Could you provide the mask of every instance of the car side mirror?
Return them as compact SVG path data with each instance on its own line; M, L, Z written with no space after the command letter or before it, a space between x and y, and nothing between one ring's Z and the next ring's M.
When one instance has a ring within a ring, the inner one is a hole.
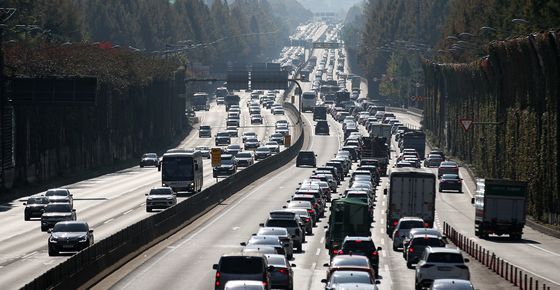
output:
M145 192L145 196L148 196L150 194L146 193Z
M69 196L73 196L73 194L69 194Z
M161 171L161 164L158 164L158 171Z
M330 264L328 263L324 263L323 266L326 267L330 267Z
M465 258L464 261L466 263L468 263L470 260L467 258Z
M325 225L324 228L327 229L328 227L328 225Z
M321 283L325 283L326 284L327 283L327 279L323 279L322 278Z
M382 283L381 282L380 280L376 280L375 283L376 284L378 285Z
M76 212L76 209L72 209L72 212Z
M471 204L474 204L475 202L475 198L471 198Z
M296 264L290 264L291 267L296 267Z
M383 249L381 247L377 247L377 251L381 251Z
M24 202L23 205L27 205L28 204Z
M52 229L48 229L47 232L47 233L51 234L49 233L52 233Z
M218 264L213 264L212 268L215 270L219 269L218 268Z
M264 223L260 223L259 225L260 227L264 227Z
M281 207L285 209L288 207L284 205L284 206Z
M89 233L93 233L94 231L95 230L91 229L90 228Z
M241 246L245 246L248 245L244 242L241 242L240 244Z

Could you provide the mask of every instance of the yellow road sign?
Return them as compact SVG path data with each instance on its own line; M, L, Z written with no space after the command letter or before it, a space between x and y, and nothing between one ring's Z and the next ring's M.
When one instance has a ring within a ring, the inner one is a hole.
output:
M291 146L291 135L287 134L285 135L284 136L284 146L287 147Z
M221 152L222 152L220 148L212 148L211 151L211 159L212 167L215 167L220 165L221 161Z

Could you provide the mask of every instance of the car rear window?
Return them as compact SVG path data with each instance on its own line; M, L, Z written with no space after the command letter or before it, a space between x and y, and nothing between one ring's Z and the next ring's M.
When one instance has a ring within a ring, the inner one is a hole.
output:
M343 244L342 248L345 250L350 251L360 251L365 252L370 251L374 249L374 245L372 241L347 241Z
M234 274L256 274L263 273L264 270L263 259L258 257L242 256L234 256L230 257L222 257L220 263L219 271L223 273Z
M281 227L285 228L290 227L297 227L297 223L295 220L287 219L270 219L269 221L268 219L266 226L269 227Z
M426 238L420 237L422 238L416 238L411 241L411 244L417 246L424 246L441 247L445 247L445 243L440 239L434 238Z
M70 212L72 209L69 204L48 204L45 208L45 212Z
M463 263L463 260L462 255L454 253L433 253L428 256L427 262L438 263Z
M88 231L88 227L86 224L82 223L56 223L53 229L53 232L86 232Z
M367 260L363 259L347 258L343 258L339 259L335 258L332 263L332 267L349 266L359 266L368 267L369 265Z
M399 228L401 229L405 229L420 228L424 227L424 223L422 221L418 221L414 220L415 221L402 221Z

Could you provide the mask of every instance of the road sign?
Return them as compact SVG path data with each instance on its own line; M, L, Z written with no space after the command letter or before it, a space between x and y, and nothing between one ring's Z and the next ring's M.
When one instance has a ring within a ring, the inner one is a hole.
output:
M230 90L237 90L248 89L248 87L249 75L247 70L233 70L227 72L227 88Z
M339 43L337 42L314 42L313 44L313 48L318 49L338 49L339 47Z
M212 148L211 151L211 161L212 167L215 167L220 165L221 163L221 148Z
M291 135L287 134L285 135L284 136L284 146L287 147L291 146Z
M459 121L465 132L467 132L473 124L473 120L471 119L460 119Z

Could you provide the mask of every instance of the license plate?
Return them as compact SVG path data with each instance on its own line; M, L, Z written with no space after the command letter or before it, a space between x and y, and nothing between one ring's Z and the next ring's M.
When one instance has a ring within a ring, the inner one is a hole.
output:
M73 245L63 245L63 248L68 249L69 248L73 248Z
M451 269L451 267L445 266L438 266L438 270L441 271L450 271Z

